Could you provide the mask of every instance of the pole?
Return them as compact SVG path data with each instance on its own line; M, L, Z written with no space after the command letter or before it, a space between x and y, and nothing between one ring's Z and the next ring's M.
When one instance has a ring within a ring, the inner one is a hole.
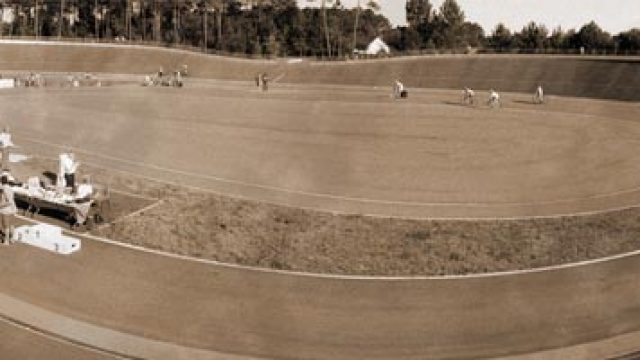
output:
M64 0L60 0L59 22L58 33L58 37L59 39L62 38L63 27L64 23L64 4L65 4Z
M110 1L108 1L106 5L105 10L103 13L103 15L105 26L105 36L108 42L112 40L111 23L111 14Z
M141 10L140 15L142 19L142 37L143 41L146 41L147 35L146 37L147 31L147 12L146 5L144 0L140 0L140 6Z
M324 26L325 30L325 34L327 50L328 57L331 58L332 56L332 52L331 48L329 32L328 25L326 9L326 0L322 0L322 10Z
M218 37L218 49L222 51L222 16L225 9L225 5L224 2L220 2L220 7L218 10L217 17Z
M132 39L131 38L131 11L130 0L126 0L125 18L124 20L125 22L124 27L127 39L128 40Z
M35 0L35 9L34 14L35 12L34 27L34 31L36 39L40 38L39 37L39 17L38 0Z
M207 52L208 36L208 30L207 21L208 23L207 15L208 9L206 3L205 3L203 19L204 42L203 45L204 51Z
M100 37L99 31L98 16L98 11L99 13L98 5L98 1L96 0L94 0L94 37L96 37L99 41Z
M178 5L177 0L174 0L173 3L174 3L173 12L173 21L174 43L178 44L178 15L177 17L178 11Z
M159 13L158 2L157 0L154 0L154 41L158 43L161 39L161 25L160 21L161 21Z
M356 13L354 24L353 41L353 52L354 54L357 46L357 30L359 17L360 11L360 0L358 0L357 4Z

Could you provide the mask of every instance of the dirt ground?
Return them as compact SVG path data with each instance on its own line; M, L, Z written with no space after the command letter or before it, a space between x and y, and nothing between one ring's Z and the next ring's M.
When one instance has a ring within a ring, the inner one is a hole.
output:
M133 194L114 199L114 211L109 223L90 230L94 234L137 245L196 257L252 266L319 273L373 275L444 275L478 273L533 268L592 259L640 249L640 209L631 209L598 215L510 221L422 221L335 214L286 207L232 198L170 185L123 173L84 165L84 172L92 175L97 183L108 184L114 190ZM29 169L51 169L56 165L53 160L34 158L19 166L19 173Z
M477 273L541 267L607 256L640 248L640 209L633 209L600 215L542 220L500 221L415 221L329 214L230 198L154 184L145 190L133 180L121 179L123 184L133 185L129 190L139 190L164 199L159 206L96 231L98 235L143 246L192 256L245 265L320 273L375 275L443 275Z

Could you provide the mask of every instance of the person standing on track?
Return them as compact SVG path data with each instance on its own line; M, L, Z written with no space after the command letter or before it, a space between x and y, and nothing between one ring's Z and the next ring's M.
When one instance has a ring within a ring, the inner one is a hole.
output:
M475 92L471 89L467 87L465 87L463 91L463 104L470 105L474 105L475 101Z
M396 99L401 98L406 98L408 94L405 88L403 83L398 79L396 79L393 86L392 97Z
M75 222L71 228L77 228L84 224L88 217L91 206L94 190L89 176L85 175L82 180L82 184L78 186L77 194L74 199L73 215L75 220Z
M72 192L75 192L75 175L80 163L75 161L75 155L71 152L66 153L62 153L59 158L60 162L60 167L59 180L62 180L64 187L72 189Z
M544 102L544 94L543 89L541 85L538 85L538 86L534 94L534 103L539 104L543 104Z
M489 93L489 96L488 105L493 108L501 106L501 102L499 93L498 93L493 89L491 89Z
M9 170L9 159L10 153L9 155L10 148L14 146L12 142L10 131L8 126L5 126L0 134L0 146L2 159L1 162L2 170Z

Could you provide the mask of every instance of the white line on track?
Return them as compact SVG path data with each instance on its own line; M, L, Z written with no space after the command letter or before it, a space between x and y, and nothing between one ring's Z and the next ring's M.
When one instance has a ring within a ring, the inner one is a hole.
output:
M363 203L369 203L383 205L397 205L415 207L449 207L458 206L480 208L492 208L510 206L540 206L573 203L581 201L602 199L640 192L640 186L601 194L596 194L582 197L534 202L498 202L492 203L470 202L417 202L390 200L382 200L358 197L351 197L325 193L309 192L247 182L187 171L175 169L163 166L125 159L78 148L28 137L20 136L19 138L28 142L62 149L70 148L79 153L116 162L176 175L186 176L216 182L224 183L257 189L302 196ZM204 188L196 187L201 190Z
M152 249L87 233L82 233L71 230L64 230L69 234L118 247L178 260L199 263L206 265L248 271L285 276L295 276L341 280L364 281L404 281L427 280L453 280L478 279L508 276L516 276L562 270L610 262L621 259L632 257L640 257L640 250L594 259L576 262L529 269L457 275L427 276L386 276L364 275L347 275L315 273L300 271L290 271L228 263L207 259L167 252L162 250ZM19 219L34 224L42 224L43 222L20 215L15 215Z

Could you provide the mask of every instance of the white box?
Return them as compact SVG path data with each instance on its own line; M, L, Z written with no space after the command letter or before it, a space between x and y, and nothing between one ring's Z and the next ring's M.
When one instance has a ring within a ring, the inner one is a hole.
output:
M2 89L9 88L13 88L15 87L15 83L14 79L0 79L0 88Z
M67 255L80 250L81 246L81 241L78 239L63 235L61 227L47 224L36 224L38 225L26 226L21 226L15 229L13 236L13 240L54 252Z

